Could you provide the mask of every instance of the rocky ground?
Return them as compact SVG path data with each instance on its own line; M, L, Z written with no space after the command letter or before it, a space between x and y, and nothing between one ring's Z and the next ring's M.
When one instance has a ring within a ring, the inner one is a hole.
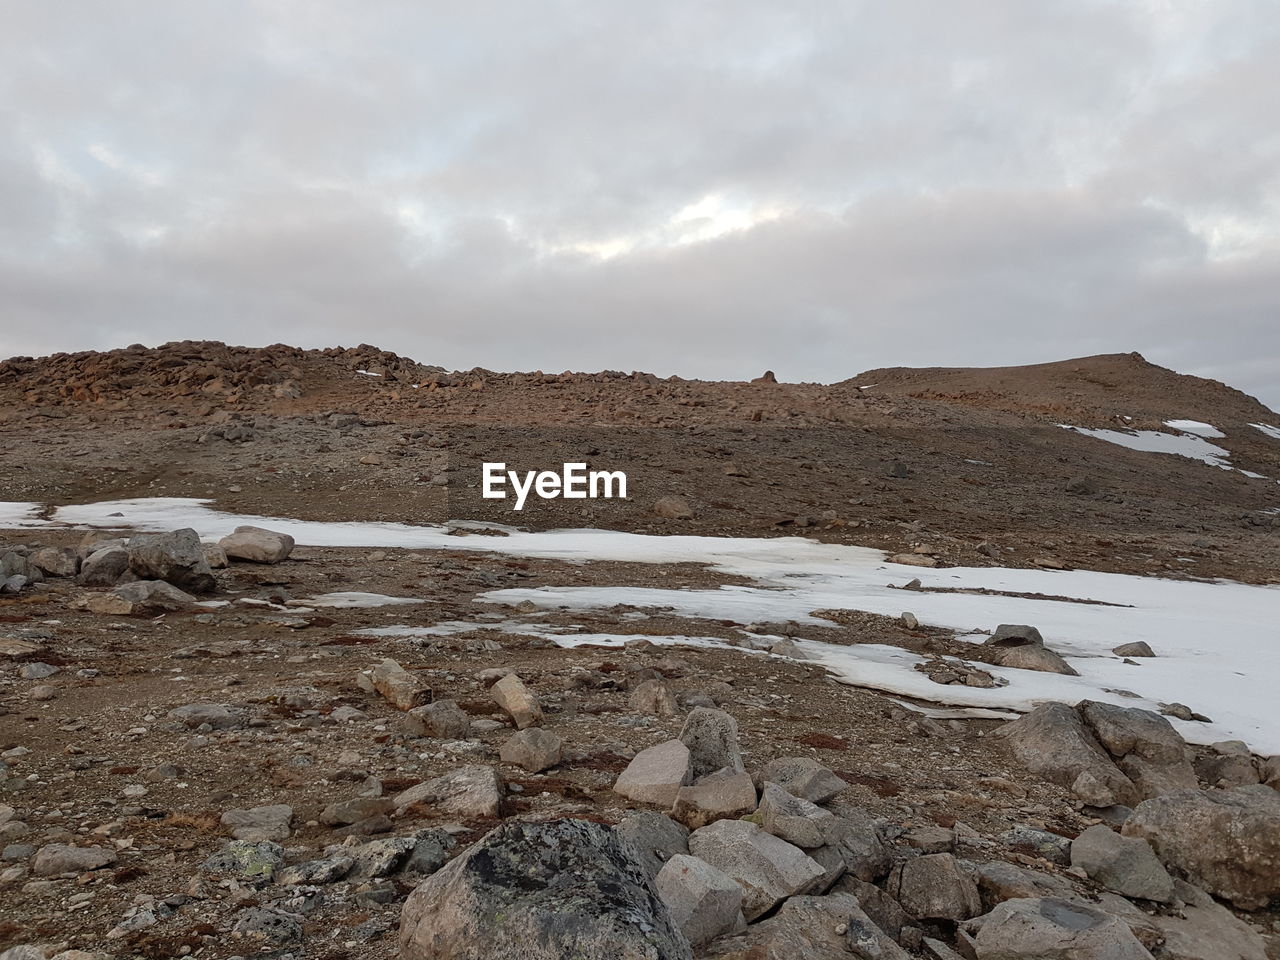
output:
M660 610L498 611L477 596L500 586L659 584L666 588L726 583L697 564L573 563L446 550L301 547L249 533L218 548L179 534L112 543L115 534L54 528L0 532L4 574L34 581L0 597L0 946L9 956L1280 958L1280 768L1237 744L1189 748L1161 716L1102 705L1046 705L1016 722L948 716L837 682L775 640L757 644L743 633L748 624L682 619ZM1133 573L1277 583L1274 485L1179 458L1134 452L1062 430L1056 424L1157 426L1166 418L1215 424L1236 466L1280 477L1280 446L1250 425L1276 416L1224 386L1161 371L1130 355L1003 372L875 371L838 386L670 381L648 376L447 373L368 348L307 352L204 344L0 363L0 499L53 505L145 496L205 496L226 510L313 519L481 519L530 527L595 526L653 533L790 535L876 547L938 565L1079 566ZM529 469L579 459L627 470L628 500L510 506L478 498L478 463L493 458ZM844 613L827 628L755 623L746 633L951 650L952 637L911 620ZM670 646L559 646L547 634L715 637L739 649ZM415 597L410 606L328 607L337 591ZM977 656L1045 658L1053 652L1024 637ZM462 624L433 636L373 635L379 626Z

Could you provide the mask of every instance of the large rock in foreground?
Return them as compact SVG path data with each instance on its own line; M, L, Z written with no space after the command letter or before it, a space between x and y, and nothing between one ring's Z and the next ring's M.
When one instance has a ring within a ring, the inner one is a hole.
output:
M1151 960L1152 955L1141 943L1123 920L1087 904L1056 898L1011 899L1000 904L990 913L971 922L977 928L976 953L978 960L1131 960Z
M1146 838L1162 861L1212 893L1245 910L1259 909L1280 894L1280 793L1259 784L1225 791L1183 791L1151 799L1139 804L1122 828L1124 836Z
M425 881L409 897L402 912L399 942L402 960L641 960L692 960L690 944L676 928L631 848L606 827L586 821L561 820L544 823L506 822Z
M1102 807L1118 804L1133 805L1139 798L1135 785L1116 765L1075 710L1066 704L1051 702L1042 704L1023 716L999 729L998 734L1006 739L1014 755L1029 771L1070 790L1087 803Z

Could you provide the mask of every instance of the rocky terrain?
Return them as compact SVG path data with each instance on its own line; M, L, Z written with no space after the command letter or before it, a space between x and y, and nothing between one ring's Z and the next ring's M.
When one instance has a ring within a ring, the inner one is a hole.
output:
M890 645L924 656L933 683L984 686L1001 670L1076 673L1037 624L1005 624L976 646L915 616L906 590L898 616L825 609L816 624L686 616L660 605L567 609L527 602L496 606L491 591L546 586L740 590L748 581L700 563L565 558L469 549L474 538L567 527L718 537L795 536L886 551L900 566L1102 570L1187 582L1280 583L1280 437L1278 416L1239 392L1122 355L995 371L880 370L835 385L695 382L636 374L448 372L368 347L311 351L185 343L0 363L0 503L35 505L0 534L0 945L4 960L95 957L770 958L1277 960L1280 956L1280 762L1237 741L1188 744L1172 720L1193 722L1197 705L1170 704L1164 713L1096 700L1041 704L1015 720L844 684L805 654L805 643ZM216 537L180 527L152 532L49 522L61 505L191 496L229 513L310 520L448 524L455 547L310 546L262 523ZM522 513L479 495L479 463L496 459L527 470L577 460L628 473L626 500L532 501ZM1233 469L1123 446L1061 427L1170 433L1184 420L1211 426ZM1126 662L1160 663L1160 642L1117 647Z

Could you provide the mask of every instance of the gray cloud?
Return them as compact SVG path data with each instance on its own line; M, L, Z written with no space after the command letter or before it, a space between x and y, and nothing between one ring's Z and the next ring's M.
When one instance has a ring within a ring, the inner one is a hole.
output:
M499 3L151 2L0 3L0 292L5 300L0 355L92 348L192 337L315 345L369 341L445 366L541 369L639 368L688 376L745 377L771 366L787 379L838 379L877 365L1005 364L1136 348L1158 363L1222 379L1280 405L1280 257L1280 130L1267 99L1280 84L1280 18L1268 0L1101 2L851 3Z

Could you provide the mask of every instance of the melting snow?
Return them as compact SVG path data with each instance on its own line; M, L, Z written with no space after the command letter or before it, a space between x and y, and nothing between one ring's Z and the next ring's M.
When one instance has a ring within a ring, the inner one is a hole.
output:
M287 601L287 606L293 607L354 608L373 608L392 605L411 605L426 602L416 598L395 597L365 592L335 592L304 599Z
M1230 452L1194 434L1171 434L1158 431L1118 431L1106 429L1093 429L1060 424L1064 428L1138 451L1172 454L1198 460L1207 464L1225 469L1233 469L1229 462Z
M1192 434L1209 439L1224 438L1226 435L1210 424L1192 420L1170 420L1163 422L1165 426L1184 433Z
M1250 425L1273 439L1280 440L1280 427L1264 424L1255 423Z
M38 516L42 508L41 504L26 502L0 502L0 529L17 529L43 526L47 522Z
M812 612L824 609L860 610L893 616L910 609L923 624L950 629L976 643L999 623L1033 623L1081 675L1073 677L996 667L990 670L1010 683L991 689L935 684L913 667L922 658L901 648L877 644L842 646L801 640L800 650L845 681L957 708L1025 709L1045 700L1075 701L1086 697L1151 708L1177 700L1213 718L1213 724L1174 722L1189 740L1204 742L1239 738L1263 754L1280 754L1280 720L1274 708L1274 688L1280 676L1280 587L1176 580L1092 572L980 568L919 568L889 564L881 551L795 538L659 537L599 530L513 531L506 537L456 537L443 527L387 523L330 523L225 514L198 500L142 499L58 508L51 521L36 521L37 504L0 504L0 522L7 526L80 525L162 530L191 526L203 537L218 537L247 522L290 533L303 546L361 546L461 550L572 561L615 560L645 563L695 562L754 583L698 590L618 586L550 587L490 591L482 599L509 606L527 600L542 608L604 611L617 604L668 609L679 616L730 620L739 624L784 621L831 626ZM549 627L520 627L566 644L622 644L632 637L622 634L558 634ZM1132 666L1110 653L1112 647L1138 639L1148 641L1159 655ZM331 594L303 602L316 607L335 598L356 598L354 605L422 602L414 599L364 594ZM653 641L723 645L710 637L673 637ZM922 590L905 591L886 584L920 578ZM987 588L998 595L938 591L934 588ZM1207 443L1199 437L1182 436L1174 441ZM1053 595L1098 603L1050 600Z

